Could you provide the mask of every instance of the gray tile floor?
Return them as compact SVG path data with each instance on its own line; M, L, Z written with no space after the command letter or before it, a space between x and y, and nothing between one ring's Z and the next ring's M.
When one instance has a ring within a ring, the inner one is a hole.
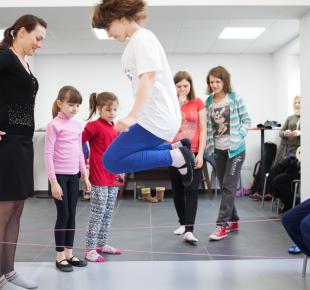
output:
M269 257L292 257L286 252L291 243L282 226L279 217L270 211L270 203L266 203L264 208L260 209L260 204L251 200L247 196L236 200L238 210L241 220L239 233L231 233L228 238L218 242L209 241L208 236L214 229L214 222L217 216L220 198L210 200L208 195L202 193L200 196L196 222L195 234L200 241L197 246L192 246L184 242L181 236L176 236L171 233L177 226L177 219L172 198L166 198L164 203L152 204L143 202L138 200L134 201L131 197L119 200L116 206L111 231L110 244L123 250L124 254L120 256L108 256L107 259L111 261L174 261L247 259ZM54 261L54 245L53 228L55 221L56 211L53 201L31 198L27 200L22 219L22 223L16 260L24 262L31 262L38 261L43 262ZM89 212L89 202L79 201L77 212L77 229L75 242L76 254L83 255L84 244Z
M37 281L40 290L51 289L63 290L72 289L78 290L87 289L146 289L150 290L157 289L164 290L183 289L198 290L205 289L219 290L250 289L274 289L289 290L310 289L310 272L305 279L301 278L302 257L293 257L286 253L291 243L276 215L270 211L270 203L266 203L265 208L261 209L259 204L246 197L237 199L237 207L241 218L240 231L219 242L209 242L207 236L213 230L219 204L219 198L211 200L203 193L200 197L195 234L200 240L197 246L191 246L182 241L182 237L174 236L172 232L178 224L171 197L167 198L164 203L152 204L134 200L129 197L118 201L114 214L111 232L110 244L123 249L124 253L120 256L107 256L108 262L100 264L90 263L85 269L77 269L72 273L62 273L56 270L54 264L53 226L56 212L52 200L28 199L22 219L22 226L16 258L16 268L19 273ZM89 202L79 202L77 214L77 229L75 247L75 254L82 256L89 211Z

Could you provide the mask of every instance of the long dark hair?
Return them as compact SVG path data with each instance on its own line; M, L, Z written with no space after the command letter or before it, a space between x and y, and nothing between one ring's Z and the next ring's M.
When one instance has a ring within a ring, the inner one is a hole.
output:
M116 95L110 92L104 92L100 93L93 93L90 95L89 102L89 108L90 114L88 118L89 121L96 112L97 108L102 109L102 107L107 106L105 105L111 106L112 103L116 101L118 104L118 99Z
M7 48L12 46L14 39L17 35L18 31L23 27L25 28L28 33L29 33L35 29L37 25L39 25L45 28L47 28L47 24L43 19L33 15L24 15L22 16L16 20L14 24L6 29L5 30L3 34L4 37L1 43L0 42L0 47L7 47Z
M82 97L80 93L75 87L71 86L65 86L61 88L56 99L53 104L52 111L53 118L55 118L60 110L57 104L57 101L62 101L60 102L66 101L69 103L77 104L81 104L82 102Z

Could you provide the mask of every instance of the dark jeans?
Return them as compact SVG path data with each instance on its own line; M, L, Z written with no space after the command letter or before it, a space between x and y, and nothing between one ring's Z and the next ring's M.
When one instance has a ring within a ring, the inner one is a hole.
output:
M184 187L182 180L182 176L177 168L171 167L169 169L174 200L174 204L176 209L180 225L186 225L186 232L188 231L193 232L197 209L198 199L199 186L201 182L202 178L202 168L193 170L193 180L190 186Z
M218 218L216 223L219 225L227 225L228 222L233 221L238 221L239 219L235 205L234 195L237 188L240 177L241 168L245 158L245 152L241 152L241 153L229 159L228 150L221 150L215 149L215 153L216 155L215 159L217 175L221 188L222 197L220 207Z
M282 222L284 226L290 237L296 245L300 248L302 252L308 256L310 256L310 198L289 211L283 216Z
M74 175L70 175L56 174L57 180L62 189L63 193L62 200L53 199L55 203L57 210L57 218L55 226L55 237L56 251L60 252L64 251L64 247L68 248L72 248L73 246L75 231L75 219L77 202L78 198L79 188L79 179L78 174Z

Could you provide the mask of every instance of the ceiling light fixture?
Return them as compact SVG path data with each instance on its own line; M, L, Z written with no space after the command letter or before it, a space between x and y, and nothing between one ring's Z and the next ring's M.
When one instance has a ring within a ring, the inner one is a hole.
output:
M225 27L219 36L219 39L255 39L265 31L265 28L263 27Z

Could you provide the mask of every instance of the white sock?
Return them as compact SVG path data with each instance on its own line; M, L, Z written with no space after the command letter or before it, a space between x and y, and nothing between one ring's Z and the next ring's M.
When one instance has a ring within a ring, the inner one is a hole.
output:
M172 149L175 149L183 146L181 142L182 141L178 141L176 142L171 144Z
M185 160L181 152L181 151L177 148L170 151L170 152L172 160L172 166L178 168L184 165L186 161ZM185 167L186 168L178 169L181 174L184 175L187 173L187 168Z
M38 285L32 281L26 280L21 277L14 271L11 272L6 274L5 275L6 279L11 283L17 286L22 287L28 289L33 289L38 288Z

